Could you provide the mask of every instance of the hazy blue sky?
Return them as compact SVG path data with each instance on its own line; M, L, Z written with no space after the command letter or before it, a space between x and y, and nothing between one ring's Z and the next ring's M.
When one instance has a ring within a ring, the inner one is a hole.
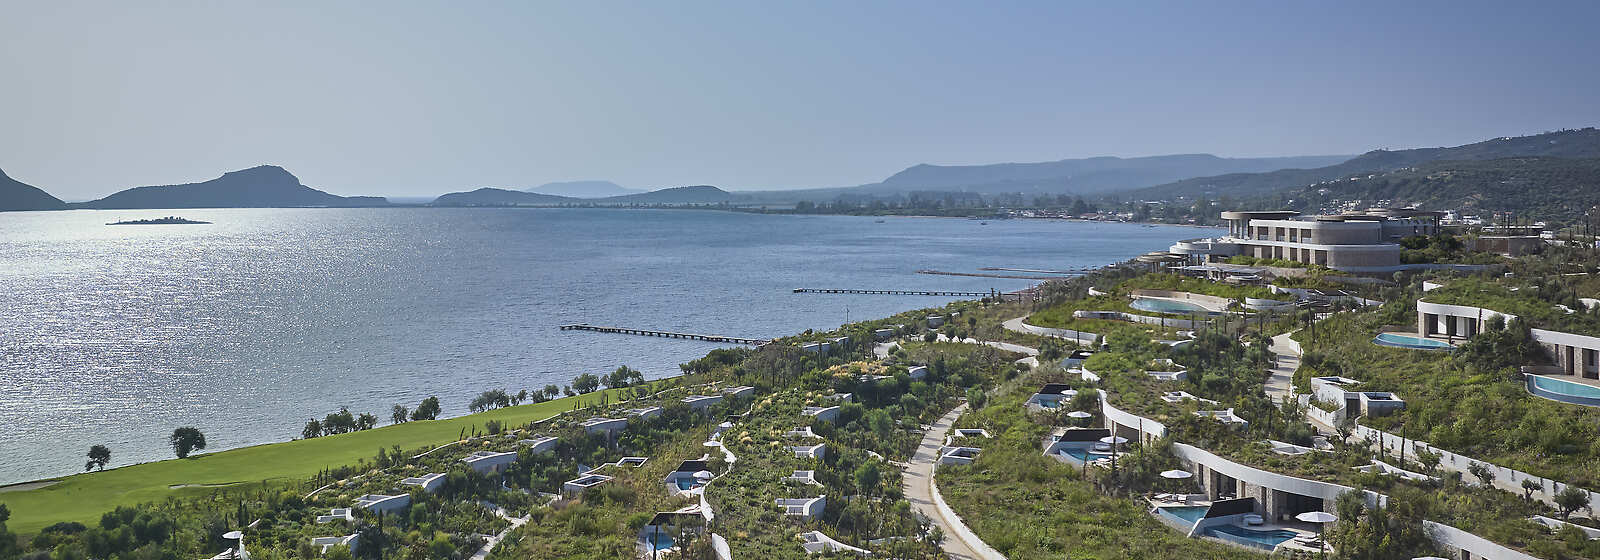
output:
M1487 4L1460 2L789 2L206 2L41 2L7 2L0 26L0 169L70 200L97 197L128 186L196 181L264 162L286 166L308 184L339 194L427 195L483 185L525 187L558 180L609 179L634 188L711 183L730 188L838 186L872 182L915 163L979 163L1206 152L1229 156L1359 153L1373 148L1453 145L1494 137L1600 124L1599 2Z

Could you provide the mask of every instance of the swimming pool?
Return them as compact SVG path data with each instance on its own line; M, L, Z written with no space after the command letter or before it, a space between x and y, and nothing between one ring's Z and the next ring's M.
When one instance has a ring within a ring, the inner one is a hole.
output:
M1451 345L1441 341L1392 333L1380 333L1372 340L1375 344L1392 347L1420 350L1450 350L1455 348Z
M657 551L666 550L675 546L675 542L669 535L657 533L654 536L653 548Z
M1202 306L1192 303L1176 300L1140 297L1134 299L1128 306L1134 309L1149 312L1179 314L1185 314L1198 313L1211 315L1216 313Z
M1182 521L1191 527L1200 520L1203 519L1210 506L1173 506L1171 507L1160 507L1156 508L1159 514L1170 516Z
M1111 454L1103 452L1092 452L1088 447L1063 447L1056 452L1060 455L1073 458L1079 463L1086 463L1100 459L1110 458Z
M1220 539L1270 551L1276 548L1279 544L1297 537L1299 533L1287 530L1276 530L1262 531L1249 529L1232 525L1219 525L1205 530L1205 534Z
M1534 375L1529 375L1527 379L1527 389L1531 394L1556 401L1579 405L1600 407L1600 387L1563 380L1558 378Z
M680 478L676 480L677 487L681 490L688 490L692 489L696 487L696 482L691 479Z

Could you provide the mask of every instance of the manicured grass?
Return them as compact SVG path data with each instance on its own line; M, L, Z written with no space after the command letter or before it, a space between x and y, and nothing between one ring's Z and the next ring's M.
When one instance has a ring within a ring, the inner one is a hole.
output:
M327 468L348 465L374 457L379 449L397 445L406 450L421 449L456 441L464 428L469 432L495 419L510 428L551 417L575 407L600 404L602 391L579 396L506 408L449 419L410 422L352 433L247 447L196 456L182 460L173 459L63 477L59 483L35 490L0 492L0 502L11 509L10 530L28 535L57 522L76 521L91 525L104 513L120 506L215 491L216 487L195 486L173 489L173 485L223 485L232 490L274 479L305 479Z

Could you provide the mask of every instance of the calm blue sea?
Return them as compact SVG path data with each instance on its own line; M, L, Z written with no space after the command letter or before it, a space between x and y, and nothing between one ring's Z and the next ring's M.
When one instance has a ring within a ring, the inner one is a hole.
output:
M605 372L625 364L658 378L717 346L709 343L557 330L559 324L577 322L770 338L945 303L941 298L792 294L795 287L985 290L1023 289L1031 281L920 275L918 269L972 271L985 266L1049 269L1104 265L1203 234L1190 228L1029 220L990 220L987 225L963 219L753 215L710 211L566 209L417 209L248 209L0 213L0 465L0 484L77 472L89 445L108 444L118 465L169 457L165 437L177 425L201 426L213 450L294 438L306 420L345 407L387 419L390 406L438 394L448 415L462 415L472 395L491 388L519 389L566 383L579 372ZM214 222L210 225L106 226L106 222L173 214Z

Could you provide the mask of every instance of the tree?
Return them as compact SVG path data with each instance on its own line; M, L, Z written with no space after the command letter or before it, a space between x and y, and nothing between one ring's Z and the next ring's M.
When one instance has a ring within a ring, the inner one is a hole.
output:
M1586 491L1576 487L1569 486L1554 496L1554 501L1564 521L1575 511L1589 507L1590 503L1590 497Z
M441 411L438 398L435 396L430 396L422 401L411 414L411 420L436 420Z
M1426 473L1431 475L1434 472L1441 462L1442 457L1441 454L1422 449L1418 449L1416 453L1417 460L1424 468Z
M561 394L561 389L556 385L552 384L548 384L543 388L542 393L547 400L555 398Z
M1524 492L1524 496L1525 500L1531 501L1531 496L1533 492L1542 490L1543 486L1539 481L1529 478L1524 478L1521 483L1521 487Z
M868 461L857 468L854 473L854 478L858 489L864 494L871 496L876 495L878 486L881 479L881 474L876 461Z
M206 449L206 439L201 431L193 427L181 427L174 430L169 438L169 442L177 457L181 459L187 458L193 451Z
M322 424L317 420L313 418L308 421L302 432L302 437L305 439L310 439L322 435Z
M409 412L408 408L399 404L395 404L392 409L391 420L393 424L397 424L406 422L408 418Z
M580 394L589 393L598 389L599 385L599 380L596 375L589 373L583 373L574 378L572 385L573 390Z
M89 450L87 454L88 460L85 466L86 471L96 469L103 470L105 466L111 459L111 452L108 447L101 445L93 445Z
M356 420L356 430L368 430L374 428L378 421L377 417L375 415L368 413L361 413Z

